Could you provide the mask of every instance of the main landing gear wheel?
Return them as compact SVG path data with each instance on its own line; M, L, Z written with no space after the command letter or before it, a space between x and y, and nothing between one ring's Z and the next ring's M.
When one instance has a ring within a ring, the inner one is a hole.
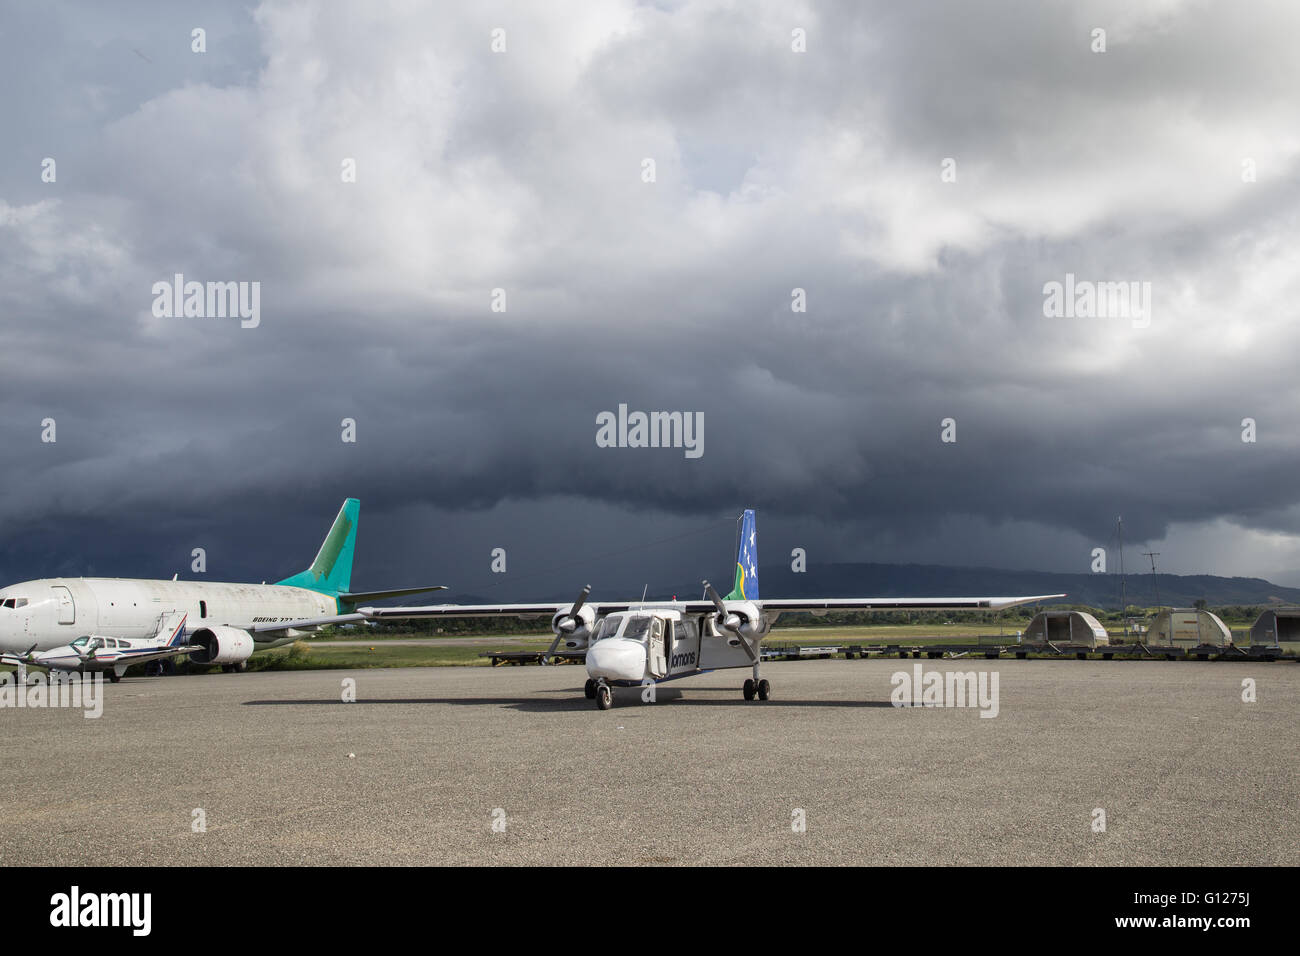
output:
M769 683L766 679L762 679L758 682L757 689L757 693L759 700L765 701L770 698L770 687Z
M605 684L599 684L595 690L595 694L598 708L601 710L609 710L612 706L612 692L610 687Z
M111 670L106 673L112 683L117 683L121 681L122 677L114 671Z
M754 699L756 691L756 682L751 678L747 678L744 683L743 688L743 693L745 701L751 701Z
M596 683L593 679L589 679L585 682L584 689L584 695L586 699L590 700L595 698L596 694Z

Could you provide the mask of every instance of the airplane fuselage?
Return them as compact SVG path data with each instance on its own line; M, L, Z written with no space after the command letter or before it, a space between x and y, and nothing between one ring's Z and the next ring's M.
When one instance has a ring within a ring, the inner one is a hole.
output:
M69 644L74 638L89 634L130 640L154 638L163 615L177 610L188 614L188 633L216 625L248 630L255 625L310 619L339 613L336 600L328 595L294 586L107 578L53 578L25 582L0 589L0 651L21 653L34 645L38 651ZM293 640L296 635L277 631L270 640L258 641L258 647L270 647Z
M734 635L719 631L712 614L688 614L669 604L610 614L601 620L586 649L586 667L590 678L616 684L638 684L648 680L656 682L712 670L753 666L754 660ZM751 649L757 654L758 644L768 627L762 626L751 638Z

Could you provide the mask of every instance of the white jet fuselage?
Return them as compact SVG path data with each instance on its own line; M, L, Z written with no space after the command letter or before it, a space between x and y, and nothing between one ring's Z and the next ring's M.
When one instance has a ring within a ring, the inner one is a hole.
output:
M69 644L76 637L90 635L130 639L148 639L157 634L163 616L176 610L188 613L187 633L193 634L206 626L225 626L247 630L256 625L298 621L338 614L337 601L328 595L293 586L106 578L56 578L25 582L0 589L0 651L22 653L35 645L38 651ZM292 640L296 635L279 631L258 646L269 647Z

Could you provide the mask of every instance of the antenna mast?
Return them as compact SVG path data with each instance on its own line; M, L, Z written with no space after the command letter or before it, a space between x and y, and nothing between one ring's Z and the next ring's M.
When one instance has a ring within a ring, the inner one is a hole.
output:
M1126 579L1124 569L1122 534L1122 516L1118 516L1117 521L1119 545L1119 559L1121 583L1121 616L1123 624L1125 641L1127 642L1128 634L1127 602L1126 597Z
M1155 597L1155 603L1157 608L1160 606L1158 588L1158 580L1156 574L1156 563L1155 558L1162 554L1159 552L1145 552L1144 554L1149 557L1151 563L1153 579L1153 589Z

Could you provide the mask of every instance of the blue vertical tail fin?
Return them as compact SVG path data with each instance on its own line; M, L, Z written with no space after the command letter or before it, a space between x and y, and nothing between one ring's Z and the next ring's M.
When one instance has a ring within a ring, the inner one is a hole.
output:
M742 515L733 591L726 596L726 600L759 600L759 595L756 528L755 512L747 509Z

